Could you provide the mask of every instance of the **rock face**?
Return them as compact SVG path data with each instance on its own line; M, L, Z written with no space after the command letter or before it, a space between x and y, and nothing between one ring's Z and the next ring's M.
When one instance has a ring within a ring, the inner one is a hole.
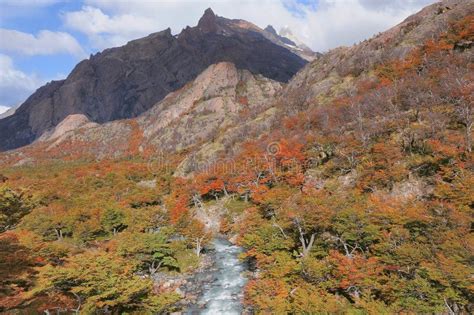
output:
M55 140L62 137L69 132L73 130L77 129L81 127L90 127L88 128L94 127L98 124L95 123L91 123L85 115L79 114L74 114L68 116L60 123L53 129L49 131L44 133L40 138L41 141Z
M32 145L25 148L43 146L39 151L50 157L61 157L56 154L79 154L100 157L109 157L122 155L126 153L137 153L141 150L148 149L166 154L193 150L199 153L200 160L204 160L225 149L222 141L213 141L222 135L269 108L270 102L283 87L282 83L267 78L261 75L253 74L248 70L238 69L233 63L221 62L210 66L195 79L182 88L168 95L150 109L133 119L121 120L100 124L92 123L83 115L69 115L53 129L47 132ZM186 159L180 168L184 174L194 167L192 159Z
M92 122L102 123L115 120L135 117L149 109L169 93L182 87L188 82L192 80L210 65L223 61L232 62L239 69L245 69L254 74L261 74L266 77L281 82L286 82L300 69L305 65L306 61L289 50L267 38L257 26L243 20L230 20L217 16L208 8L196 27L188 27L174 37L168 29L128 43L122 47L107 49L79 63L65 80L54 81L40 88L22 104L13 115L0 120L0 150L3 151L23 146L32 142L48 130L56 126L68 116L74 114L83 114Z
M209 67L191 84L184 89L170 95L137 120L144 131L144 138L149 139L147 143L168 152L184 150L198 143L215 138L220 132L240 123L245 112L259 112L263 110L270 99L282 88L282 84L268 79L260 75L254 75L246 70L239 70L231 63L223 62Z

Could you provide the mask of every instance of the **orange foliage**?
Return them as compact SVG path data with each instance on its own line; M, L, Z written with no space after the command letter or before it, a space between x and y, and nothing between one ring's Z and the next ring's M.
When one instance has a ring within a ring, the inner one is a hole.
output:
M262 279L258 280L250 280L245 289L246 290L245 295L246 298L245 303L256 307L259 312L267 314L282 314L288 312L289 305L287 301L287 298L289 294L289 288L283 281L275 279Z
M364 258L364 257L357 255L349 257L336 251L330 251L329 255L331 263L335 265L336 269L334 275L339 282L339 287L345 290L351 287L357 287L370 286L370 282L371 278L379 276L383 269L383 267L379 265L377 257Z

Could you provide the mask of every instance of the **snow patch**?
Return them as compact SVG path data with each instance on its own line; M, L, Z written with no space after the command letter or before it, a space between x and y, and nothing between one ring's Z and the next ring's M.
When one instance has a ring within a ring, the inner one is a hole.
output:
M10 107L2 106L0 104L0 114L2 114L6 112L10 109Z

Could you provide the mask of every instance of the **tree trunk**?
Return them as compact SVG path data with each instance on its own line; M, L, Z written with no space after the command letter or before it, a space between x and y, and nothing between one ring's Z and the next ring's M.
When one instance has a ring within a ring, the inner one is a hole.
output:
M315 238L315 233L313 233L312 235L311 233L310 239L311 240L307 241L307 245L303 248L303 257L306 257L309 253L313 245ZM306 242L306 240L304 239L302 240Z
M196 253L197 257L200 257L200 254L202 249L201 245L202 247L202 238L196 238Z
M466 146L467 152L471 153L472 151L472 134L471 136L473 124L471 121L470 123L468 122L466 126L466 132L465 136L466 140Z
M344 250L346 254L346 255L348 258L352 258L352 255L350 251L349 250L347 243L345 243L345 242L341 240L342 244L343 244Z
M162 262L159 263L158 266L155 266L156 261L154 261L156 260L152 261L152 263L149 268L150 276L153 276L162 265Z
M285 239L289 238L288 237L281 226L278 224L277 224L275 219L273 219L273 226L274 226L279 229Z
M451 315L455 315L455 313L448 303L445 297L444 299L445 305L447 309L449 314Z
M193 195L192 199L195 206L195 207L199 208L203 208L203 204L199 196L197 195Z
M55 231L56 236L58 241L62 240L63 238L62 230L58 228L56 228Z
M77 294L73 292L71 293L76 297L78 301L78 305L75 309L71 309L75 314L79 314L80 309L82 304L82 300L80 296Z
M229 197L228 191L227 190L225 184L223 186L223 191L225 196L228 197Z
M308 240L306 239L305 234L302 227L301 226L299 219L295 219L294 222L296 225L298 229L299 233L299 239L303 249L301 253L300 253L302 257L304 257L308 255L314 243L315 238L316 234L315 233L311 234L310 239Z

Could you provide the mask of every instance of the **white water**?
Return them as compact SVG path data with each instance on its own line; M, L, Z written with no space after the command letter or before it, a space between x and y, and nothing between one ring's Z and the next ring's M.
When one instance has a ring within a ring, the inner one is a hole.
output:
M213 242L215 250L215 264L213 269L209 271L213 276L214 281L204 285L203 294L198 300L198 305L205 306L201 308L194 308L187 313L189 314L241 314L243 310L242 304L243 292L243 288L247 280L243 275L246 268L244 264L238 259L238 255L243 251L240 247L233 245L225 239L216 238Z

